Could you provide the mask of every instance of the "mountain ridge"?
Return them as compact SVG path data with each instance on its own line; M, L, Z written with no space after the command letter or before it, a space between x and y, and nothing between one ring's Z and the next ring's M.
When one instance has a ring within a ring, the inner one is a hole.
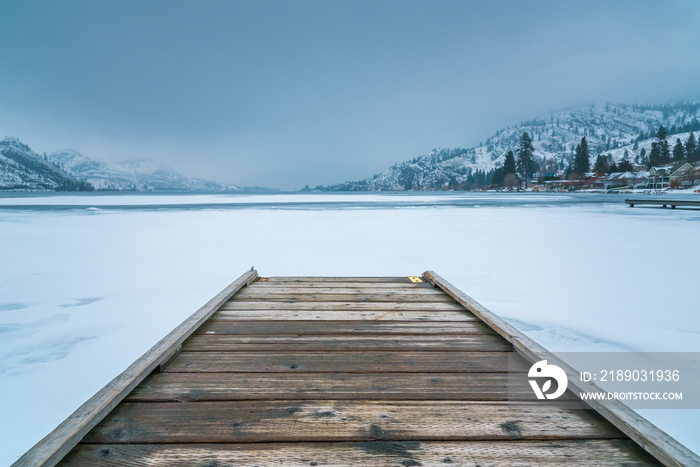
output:
M6 137L0 141L0 191L134 191L209 192L242 191L240 187L185 176L160 163L147 159L112 162L91 158L71 149L65 149L41 156L35 152L26 144L14 137Z
M506 153L510 150L516 151L520 136L527 130L533 141L535 159L542 171L551 174L560 174L572 163L576 146L584 135L588 141L592 165L597 155L610 155L612 160L618 162L622 160L626 151L631 161L641 162L641 149L648 154L655 133L662 124L669 130L667 139L672 146L678 133L700 130L700 102L657 106L616 104L580 106L567 110L548 113L534 119L500 129L484 143L471 148L437 148L428 153L394 165L383 171L365 179L315 188L326 191L379 191L434 190L486 188L490 173L503 164Z

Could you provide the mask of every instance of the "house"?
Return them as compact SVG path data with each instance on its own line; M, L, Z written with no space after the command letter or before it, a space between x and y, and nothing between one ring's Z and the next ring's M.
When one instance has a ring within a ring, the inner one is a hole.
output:
M681 188L688 188L696 185L700 185L700 166L694 166L689 163L683 163L672 172L669 177L669 185Z
M647 186L649 173L645 171L640 171L638 172L620 172L612 173L603 177L598 180L598 186L602 186L606 190L618 187L643 188Z
M668 188L670 185L670 175L675 171L672 165L667 166L657 167L651 167L649 170L649 174L648 181L646 187L652 189L657 189Z

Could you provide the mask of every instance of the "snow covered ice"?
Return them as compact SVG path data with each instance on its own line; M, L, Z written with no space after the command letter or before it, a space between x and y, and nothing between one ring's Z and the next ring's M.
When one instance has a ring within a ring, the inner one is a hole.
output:
M80 195L0 197L0 466L11 463L168 332L252 265L263 275L418 275L432 269L552 351L700 351L697 287L699 260L700 210L628 208L618 196L512 194L425 194L415 195L388 194L350 195ZM671 411L644 411L646 417L690 448L699 452L700 413L696 410Z

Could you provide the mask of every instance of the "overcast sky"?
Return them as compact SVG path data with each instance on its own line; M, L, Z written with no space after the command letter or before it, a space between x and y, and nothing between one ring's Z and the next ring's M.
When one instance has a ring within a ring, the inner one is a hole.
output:
M154 158L188 174L241 185L261 185L290 189L362 178L438 147L474 146L501 128L551 111L594 102L651 103L673 102L700 98L700 1L694 1L393 1L125 1L4 1L0 2L0 136L17 136L38 152L72 148L92 157L107 159Z

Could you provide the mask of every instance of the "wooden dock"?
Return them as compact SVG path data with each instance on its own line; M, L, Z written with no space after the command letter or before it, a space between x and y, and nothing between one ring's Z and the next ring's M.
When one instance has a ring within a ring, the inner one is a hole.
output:
M664 208L669 207L674 209L678 206L685 207L700 207L700 200L671 200L649 199L625 199L625 203L630 205L630 207L634 207L636 205L650 205L661 206Z
M536 402L524 376L533 362L546 359L563 367L569 376L569 388L578 388L575 371L437 275L428 271L421 277L260 277L252 270L243 275L152 348L14 464L18 466L55 465L97 466L362 465L424 466L431 465L700 465L697 456L621 404L600 401L590 410L541 406ZM508 371L523 371L523 388L508 386Z

